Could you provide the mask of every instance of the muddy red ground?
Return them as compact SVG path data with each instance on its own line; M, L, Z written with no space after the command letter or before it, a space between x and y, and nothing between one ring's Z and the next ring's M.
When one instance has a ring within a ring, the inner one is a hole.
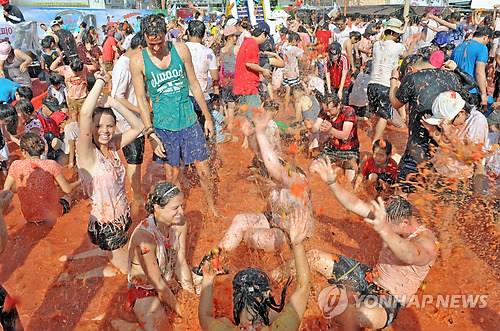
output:
M18 307L23 325L27 331L50 330L111 330L110 321L116 318L134 320L133 314L124 310L126 298L126 279L124 275L106 279L70 280L65 278L104 264L106 260L102 258L63 263L58 261L58 256L80 252L93 248L86 233L89 210L89 202L82 200L53 227L26 224L20 213L19 202L15 196L12 208L6 216L9 235L8 247L1 257L0 281L18 301ZM402 311L390 330L468 330L500 331L500 294L498 257L499 247L491 245L492 239L498 239L498 229L486 223L484 216L469 212L465 226L455 228L453 235L454 248L449 259L439 259L428 275L425 285L418 294L459 294L488 295L487 307L471 309L443 309L428 305L423 309L409 308ZM245 170L251 159L250 151L241 149L240 143L230 143L223 146L219 154L221 160L218 205L223 217L215 220L207 217L204 200L198 187L191 189L187 199L186 216L190 225L188 245L188 263L198 263L201 257L220 240L231 220L237 213L262 211L266 204L256 186L245 179ZM319 248L329 252L347 255L369 264L375 263L382 243L376 233L358 217L349 214L336 203L325 186L316 178L312 179L313 201L318 217L316 235L306 243L306 249ZM242 246L230 256L229 265L232 271L248 266L257 266L269 271L290 255L289 249L273 254L265 254ZM338 330L338 325L325 321L321 316L316 300L318 292L327 285L325 280L314 274L313 291L302 327L303 330ZM216 315L231 316L230 285L233 274L218 279L215 290ZM189 297L185 306L185 319L172 319L172 330L199 330L196 312L198 302L196 298ZM143 171L146 180L144 187L148 191L151 181L161 178L161 173L148 161ZM402 153L406 134L389 130L388 137L395 145L397 153ZM369 144L365 134L361 133L363 152ZM299 163L305 166L309 162L300 157ZM434 216L439 219L439 211Z

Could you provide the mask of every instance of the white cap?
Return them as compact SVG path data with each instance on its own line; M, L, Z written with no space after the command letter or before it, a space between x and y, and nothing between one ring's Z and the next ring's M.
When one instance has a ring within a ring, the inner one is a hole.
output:
M432 125L439 125L443 120L452 121L463 109L466 103L460 95L460 94L454 91L448 91L440 94L434 101L432 107L432 111L433 115L429 118L423 120Z
M233 18L229 18L231 19L228 19L225 26L235 26L237 23L238 22L237 19Z

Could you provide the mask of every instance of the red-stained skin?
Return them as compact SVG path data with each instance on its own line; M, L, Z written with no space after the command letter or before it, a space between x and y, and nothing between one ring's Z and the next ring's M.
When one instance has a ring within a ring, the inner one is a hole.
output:
M13 198L13 208L5 215L10 239L0 262L0 282L18 302L17 307L25 330L71 330L98 331L111 329L110 320L118 318L134 321L133 313L125 311L127 297L126 276L122 275L102 280L64 280L64 272L71 276L106 263L106 257L60 263L58 257L94 248L87 236L87 225L90 206L87 200L79 201L70 213L60 218L52 229L44 225L26 225L21 215L18 199ZM463 244L464 234L460 230L451 232L455 249L446 261L438 260L427 277L425 290L418 293L433 294L451 293L489 294L488 307L484 309L447 309L428 307L424 309L411 308L402 310L394 324L387 330L423 331L458 330L500 330L499 308L500 296L499 276L473 246ZM241 149L240 143L230 143L217 150L224 166L219 170L218 207L224 219L208 218L202 193L199 187L192 188L186 195L186 218L190 226L187 243L187 260L190 265L197 265L203 256L219 242L233 217L239 213L264 211L266 204L254 183L245 180L244 172L252 157L251 152ZM306 249L317 248L331 253L348 255L368 264L375 264L381 245L379 237L363 220L345 211L333 198L325 184L314 176L310 181L317 222L314 236L305 243ZM217 277L214 289L214 307L216 316L232 318L232 293L231 282L235 272L244 267L253 266L269 271L292 256L288 249L272 254L250 249L243 245L228 255L224 266L230 269L230 275ZM338 324L323 320L315 298L328 284L324 278L313 273L313 290L301 330L338 330ZM182 301L185 312L182 319L170 315L171 330L199 330L197 315L198 298L182 291L178 296ZM144 191L148 191L152 183L163 178L163 170L151 166L151 147L147 143L144 168ZM405 133L387 130L387 140L393 143L395 152L402 154L405 142ZM428 200L421 198L421 204L416 204L422 215L440 220L447 215L443 210L430 210ZM362 157L369 151L371 144L365 133L360 131ZM479 216L469 215L466 222L472 229L485 221ZM297 164L306 170L310 162L300 152L296 158ZM282 284L273 284L273 295L278 299ZM141 219L134 208L134 227ZM288 292L293 292L295 281ZM19 151L14 149L13 154L19 155Z

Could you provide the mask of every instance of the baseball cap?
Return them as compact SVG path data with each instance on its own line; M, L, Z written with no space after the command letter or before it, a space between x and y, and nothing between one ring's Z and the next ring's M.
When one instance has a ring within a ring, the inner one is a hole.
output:
M437 51L432 52L429 59L429 63L434 67L438 69L442 67L445 61L445 56L444 52L440 50L435 50Z
M9 42L8 41L4 41L0 43L0 60L5 61L8 57L10 53L12 48Z
M9 4L9 0L0 0L0 5L5 5Z
M234 18L229 18L231 19L228 19L225 26L227 27L229 26L233 26L237 25L238 21L238 20Z
M403 32L403 22L396 18L391 18L386 22L385 27L386 30L390 30L395 32L399 34L402 34Z
M252 32L252 35L256 37L261 35L262 33L266 33L268 37L270 34L270 29L269 25L265 22L261 21L263 22L259 22L254 28Z
M235 25L229 25L231 26L226 26L223 31L223 35L227 37L228 36L236 34L240 33L239 32Z
M53 112L57 112L60 110L60 106L57 100L53 97L46 97L42 100L42 104L46 106L48 108Z
M459 93L452 91L448 91L440 94L438 96L434 101L432 107L432 116L423 120L432 125L439 125L444 120L450 121L454 119L464 107L466 103Z

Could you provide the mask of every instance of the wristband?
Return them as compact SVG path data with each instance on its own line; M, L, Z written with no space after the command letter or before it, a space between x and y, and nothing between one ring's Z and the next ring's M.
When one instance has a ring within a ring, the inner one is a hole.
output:
M102 78L100 77L96 79L96 81L101 80L106 84L107 82Z

